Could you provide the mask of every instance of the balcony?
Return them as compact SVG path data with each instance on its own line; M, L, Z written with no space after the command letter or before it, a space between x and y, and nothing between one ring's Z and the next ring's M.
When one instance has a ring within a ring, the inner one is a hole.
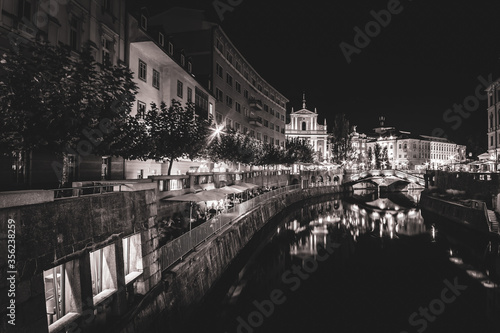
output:
M249 99L248 102L250 107L255 110L260 111L264 110L263 109L263 105L261 100L255 99Z
M248 119L249 124L254 126L261 127L263 126L262 122L262 118L260 117L258 117L250 116Z

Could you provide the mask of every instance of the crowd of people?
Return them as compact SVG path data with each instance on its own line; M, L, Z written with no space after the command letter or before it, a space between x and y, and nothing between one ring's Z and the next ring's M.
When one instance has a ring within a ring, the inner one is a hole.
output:
M158 226L160 235L160 246L161 246L187 232L192 228L194 228L204 223L240 203L254 198L264 193L277 189L277 186L271 187L262 187L252 190L251 190L244 194L240 193L233 195L228 195L227 199L212 202L208 205L204 202L193 203L191 207L187 208L184 212L176 212L160 221Z

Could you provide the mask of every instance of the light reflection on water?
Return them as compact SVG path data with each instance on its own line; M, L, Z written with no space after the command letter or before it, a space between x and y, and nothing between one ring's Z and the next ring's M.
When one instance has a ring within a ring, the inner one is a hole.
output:
M309 257L315 258L318 253L318 248L327 246L327 236L330 229L343 227L351 236L355 243L361 235L368 234L373 237L393 239L403 235L410 236L422 234L427 232L423 217L416 206L421 191L416 191L394 194L390 197L379 197L375 191L357 190L351 200L345 200L337 199L308 206L308 212L311 217L308 221L300 223L297 219L284 223L285 229L294 231L297 235L301 235L300 242L290 245L290 254L303 260Z

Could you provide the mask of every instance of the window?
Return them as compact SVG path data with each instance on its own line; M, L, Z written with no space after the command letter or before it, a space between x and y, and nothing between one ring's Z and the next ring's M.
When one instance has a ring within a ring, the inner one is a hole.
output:
M187 66L188 72L191 73L192 73L192 62L190 61L188 61Z
M243 108L243 114L247 117L249 117L249 112L248 108L244 107Z
M218 88L216 88L216 97L217 101L223 101L223 92Z
M280 132L280 126L278 125L276 125L276 132Z
M17 3L19 4L18 11L18 15L21 20L24 19L28 21L29 22L31 22L33 17L32 12L32 8L31 1L26 0L22 0Z
M226 55L226 59L232 64L233 62L233 58L232 53L228 51Z
M116 276L116 266L114 265L115 259L115 245L110 245L96 251L90 253L91 276L92 280L92 293L94 297L105 291L111 291L116 289L116 284L115 280ZM96 303L96 299L94 298L94 303Z
M264 118L264 122L263 122L265 127L269 127L269 123L267 119L266 121Z
M140 79L146 82L147 78L147 67L146 63L139 59L139 79Z
M235 110L239 113L241 113L241 104L237 102L235 102Z
M209 110L208 95L209 94L207 94L197 87L195 87L195 107L196 111L200 114L206 114L208 111L210 115L213 114L213 110ZM188 91L188 100L189 98L189 89ZM212 105L210 102L210 106L212 107Z
M169 42L168 45L168 53L171 55L173 55L174 51L174 47L172 42Z
M135 235L122 239L123 250L124 264L124 268L125 280L126 284L131 282L140 275L143 269L142 265L141 254L141 239L140 234L135 234Z
M262 87L259 83L258 85L258 89L261 93L262 91Z
M228 73L226 73L226 83L232 87L233 85L233 80L232 76Z
M103 12L106 12L111 13L112 11L112 9L111 4L112 0L103 0L102 7Z
M223 119L222 114L218 113L216 113L216 123L220 125L221 123L222 125L222 121Z
M77 300L74 299L80 293L74 293L73 289L79 287L79 282L78 278L79 274L75 274L79 269L77 261L70 261L43 272L45 298L46 304L48 325L52 324L66 315L71 312L77 313L78 311L76 307Z
M223 70L221 66L217 63L216 64L216 71L217 75L221 78L223 78Z
M281 120L284 121L284 115L281 115Z
M279 139L277 139L276 138L275 143L278 147L280 144L280 143Z
M236 65L236 70L239 72L241 72L241 66L240 62L237 61L235 67Z
M246 70L244 73L245 80L246 78L248 81L249 77L249 74Z
M241 125L240 124L236 122L235 125L235 130L239 132L241 129Z
M270 123L270 129L273 130L274 130L274 124L272 123Z
M306 122L302 122L302 130L305 131L306 129Z
M273 108L270 108L270 113L271 115L275 115L275 112Z
M235 87L237 92L240 93L241 93L241 84L237 81L235 81Z
M73 16L70 21L70 40L69 44L72 50L77 51L79 51L79 29L78 20Z
M102 37L101 41L102 51L102 63L105 64L112 64L111 54L112 42L108 39L106 37Z
M181 65L183 68L185 65L185 55L183 54L181 54L181 59L180 57Z
M233 128L232 127L232 120L228 118L226 118L226 127L229 129Z
M274 145L274 138L271 137L270 140L270 144L273 145Z
M187 101L188 103L192 103L192 89L188 87L187 90Z
M217 37L216 44L216 48L222 53L224 53L224 46L220 39L218 38Z
M164 35L160 32L159 31L158 40L159 44L162 46L164 46Z
M268 136L266 135L264 135L264 143L268 143Z
M264 110L267 112L269 112L269 108L267 104L264 104Z
M253 138L255 137L255 131L254 130L250 130L249 136Z
M244 97L248 99L249 97L248 89L247 91L245 88L244 93Z
M243 127L243 132L244 134L248 133L248 128L247 127Z
M261 140L261 133L257 132L257 139L260 140Z
M138 101L137 104L137 114L140 119L144 119L146 112L146 104L144 102L140 101Z
M276 118L280 119L280 113L278 112L276 112Z
M211 103L209 103L209 115L212 115L213 113L213 104Z
M181 98L183 98L183 84L179 79L177 82L177 96Z
M233 99L230 96L226 95L226 104L227 106L232 108L233 103Z
M155 88L159 89L160 85L160 73L154 69L153 70L153 80L152 84Z
M141 28L145 30L147 30L147 19L145 15L141 15Z

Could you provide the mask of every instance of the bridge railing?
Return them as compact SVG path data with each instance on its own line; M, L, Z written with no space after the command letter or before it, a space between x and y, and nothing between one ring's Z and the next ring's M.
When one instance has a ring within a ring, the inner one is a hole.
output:
M383 169L381 170L368 170L362 171L358 173L352 174L346 174L344 177L344 182L353 182L367 178L372 177L396 177L404 180L408 180L409 182L416 183L423 186L425 182L424 178L404 171L392 169Z

